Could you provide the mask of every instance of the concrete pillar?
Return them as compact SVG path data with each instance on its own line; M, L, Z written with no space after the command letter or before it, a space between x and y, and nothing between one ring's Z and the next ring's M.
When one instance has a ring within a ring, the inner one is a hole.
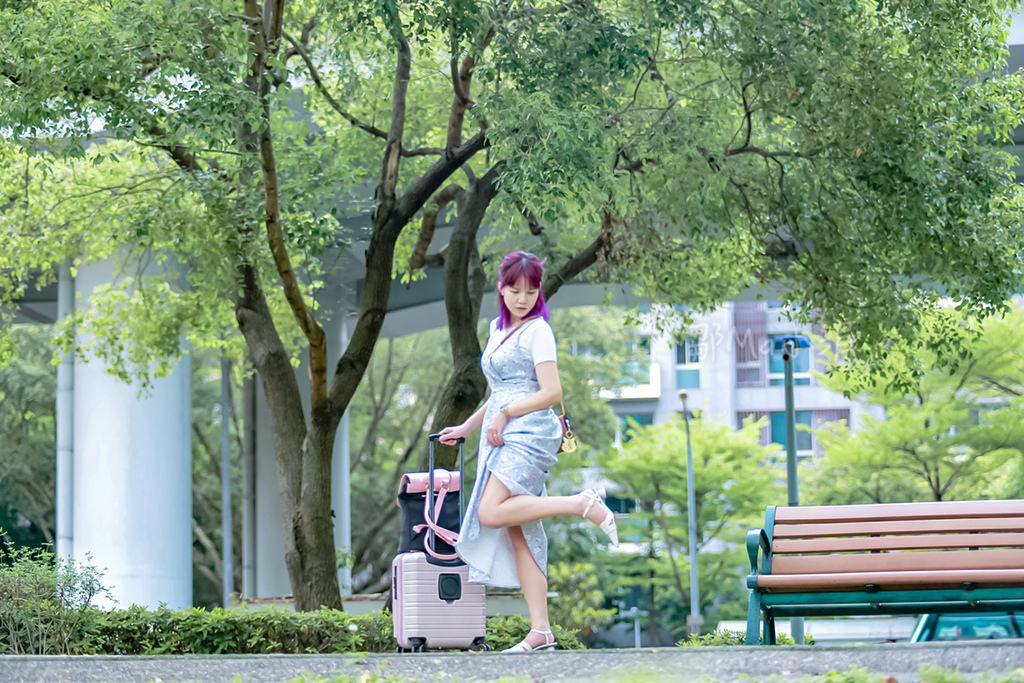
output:
M243 481L242 504L242 547L243 577L242 594L244 598L252 598L258 595L256 584L256 550L258 537L256 522L256 389L258 378L248 377L243 382L243 407L242 411L244 432L242 460Z
M141 395L139 386L125 384L108 374L101 360L77 361L74 366L74 479L73 528L75 561L89 562L103 572L102 583L111 590L111 601L99 600L103 607L139 605L154 608L163 603L172 608L185 608L192 603L190 363L186 356L167 377L155 380L151 392ZM80 268L75 284L85 306L95 287L117 277L116 264L111 260Z
M274 449L273 423L261 381L258 375L254 381L256 394L254 507L255 511L255 594L257 598L276 598L293 594L284 558L283 517L280 487L282 480ZM309 369L305 361L297 371L305 411L308 417L308 379L303 380L303 372Z
M351 502L349 413L347 409L340 421L334 444L334 459L332 471L332 505L335 515L335 525L334 534L336 547L344 550L350 558L352 549L351 530ZM343 317L340 322L339 336L337 340L337 352L331 355L329 367L333 368L348 344L348 323ZM352 595L352 578L351 565L347 563L339 569L339 584L342 596Z
M56 416L56 529L57 533L56 552L59 559L66 560L74 558L73 527L73 472L74 442L73 428L74 412L74 353L70 351L63 356L57 371ZM65 263L60 266L58 284L58 319L63 320L74 311L74 282L69 265Z

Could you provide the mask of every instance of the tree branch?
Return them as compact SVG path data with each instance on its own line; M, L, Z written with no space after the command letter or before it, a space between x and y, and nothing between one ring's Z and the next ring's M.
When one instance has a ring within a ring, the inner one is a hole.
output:
M393 102L390 128L387 135L381 173L381 179L376 192L376 199L381 203L377 210L383 210L387 216L395 204L395 194L399 176L402 141L406 117L408 85L410 80L411 62L411 50L405 35L395 0L385 0L384 5L388 15L388 27L397 47L397 60L393 93Z
M210 445L197 422L193 419L192 424L193 434L197 439L202 449L206 454L213 473L218 479L221 479L221 469L219 463L216 458Z
M282 281L285 297L300 328L310 344L309 350L312 406L320 406L327 398L327 382L326 339L324 331L316 321L306 305L298 278L292 266L285 241L280 217L278 176L271 127L271 107L264 78L266 63L267 46L260 31L248 31L253 57L252 73L262 105L264 120L259 132L259 143L265 199L265 220L268 243L279 275ZM256 0L246 0L246 13L254 16L259 11ZM280 12L281 0L274 0L275 11Z
M445 181L479 151L489 146L485 131L481 131L460 147L450 150L429 169L395 202L393 215L389 218L390 230L397 232L414 216Z
M451 65L451 75L454 92L446 138L446 149L453 149L461 145L465 113L474 104L470 97L471 82L476 58L472 51L464 57L460 69L455 51L457 47L453 39ZM481 39L478 48L481 53L491 42L495 34L495 29L492 24Z
M591 244L573 257L556 272L549 274L544 280L542 287L546 299L550 299L562 286L597 262L603 251L607 250L611 243L611 232L612 224L610 214L605 210L602 214L602 228L600 233Z
M544 232L544 227L536 216L523 202L516 202L516 206L520 213L526 221L531 234L535 236L541 236Z
M426 255L434 234L439 213L451 202L457 199L465 190L455 183L444 188L434 199L434 206L424 213L420 231L409 261L409 268L412 272L426 266Z
M352 125L381 139L387 139L388 133L374 126L364 123L343 109L330 93L322 80L318 71L304 46L288 33L286 31L283 35L292 45L297 54L302 58L313 81L318 90L327 102L338 114Z
M199 172L204 170L196 155L192 153L183 145L170 145L154 142L152 146L162 149L168 153L176 164L182 169L191 172ZM166 130L155 124L151 124L145 128L145 132L157 139L162 138L166 138L168 134ZM211 169L219 170L219 165L212 161L206 160L206 166Z
M277 73L273 73L272 80L274 88L278 88L287 82L288 78L288 63L291 58L299 54L298 48L294 45L294 41L285 34L282 29L282 35L292 42L293 46L284 51L280 61L280 68ZM299 40L299 44L304 48L308 48L311 32L318 25L319 19L319 7L311 18L303 25Z
M224 597L222 593L222 581L219 581L223 575L223 566L222 559L215 545L196 520L192 517L192 530L198 542L204 547L214 566L214 576L209 578L217 584L222 602Z
M729 157L744 154L755 154L763 157L767 159L772 159L786 157L791 157L805 159L810 159L814 157L803 153L783 150L771 151L749 145L744 145L740 147L725 150L724 156ZM706 151L702 148L698 148L701 153L706 155Z
M267 43L270 50L276 52L278 48L277 43L282 34L283 18L283 7L286 0L265 0L265 14L264 19L266 23L266 31Z

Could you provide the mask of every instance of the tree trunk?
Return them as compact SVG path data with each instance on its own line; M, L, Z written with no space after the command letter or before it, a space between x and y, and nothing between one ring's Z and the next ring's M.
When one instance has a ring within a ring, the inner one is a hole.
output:
M476 240L476 236L490 203L496 195L495 181L500 170L500 163L479 179L471 182L469 188L459 198L457 223L449 243L445 264L445 301L453 359L454 370L441 395L432 425L432 431L436 433L443 427L462 423L478 408L487 390L487 384L480 367L481 346L476 332L486 282ZM435 466L451 470L457 467L457 448L438 445ZM426 452L420 464L425 469L428 465Z
M236 304L236 316L262 384L273 424L275 454L279 467L284 527L285 558L297 610L306 611L324 606L342 608L334 551L333 526L330 516L331 463L337 420L324 414L324 409L314 410L312 431L307 428L298 383L288 354L277 332L263 292L257 282L255 270L246 264L242 268L243 292Z
M332 471L335 437L340 417L325 404L312 408L312 428L303 443L302 456L302 478L295 535L297 558L303 563L297 570L303 576L303 581L292 583L295 607L298 611L315 610L323 606L342 610L338 573L332 506Z

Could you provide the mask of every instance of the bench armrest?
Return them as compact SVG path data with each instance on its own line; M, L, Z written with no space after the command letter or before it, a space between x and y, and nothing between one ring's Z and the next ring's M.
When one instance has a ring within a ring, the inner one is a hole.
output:
M766 532L762 529L750 529L747 534L747 550L751 565L751 575L755 576L759 574L759 566L758 562L759 550L763 552L765 558L769 558L771 551L771 546Z

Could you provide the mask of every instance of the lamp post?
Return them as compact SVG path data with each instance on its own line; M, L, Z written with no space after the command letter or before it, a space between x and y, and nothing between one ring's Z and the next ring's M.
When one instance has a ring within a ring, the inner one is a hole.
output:
M686 402L687 396L686 392L679 392L682 403L686 433L687 461L687 496L688 530L690 568L690 614L686 620L691 634L699 636L700 632L700 627L703 621L699 608L698 579L698 571L696 545L696 512L693 459L690 428L690 416Z
M809 348L809 341L806 336L801 336L784 337L782 346L784 365L786 435L787 494L789 506L799 506L795 419L794 396L793 361L797 348ZM790 621L791 636L797 644L804 644L804 617L792 617Z

